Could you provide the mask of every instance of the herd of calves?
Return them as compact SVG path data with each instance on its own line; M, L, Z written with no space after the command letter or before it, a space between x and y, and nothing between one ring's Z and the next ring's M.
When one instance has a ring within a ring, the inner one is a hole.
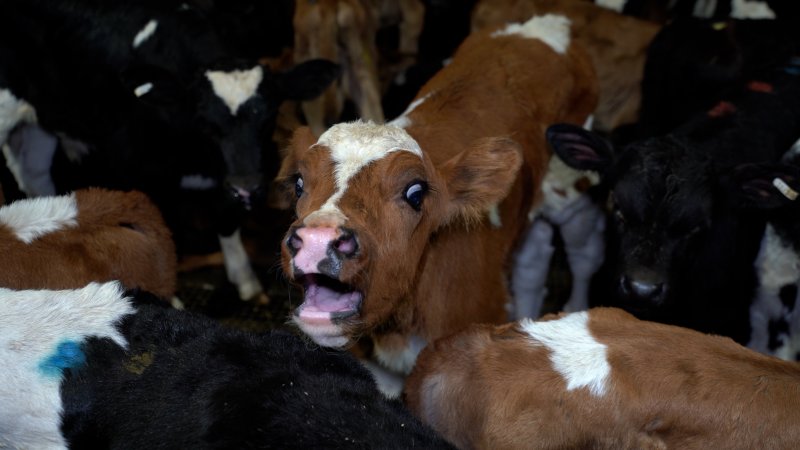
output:
M83 448L420 448L588 448L787 449L800 447L800 314L796 306L800 276L800 152L792 146L800 137L800 55L797 44L746 49L737 33L766 33L762 23L675 22L655 35L644 75L639 124L620 128L619 95L609 95L611 72L588 41L587 21L550 9L523 22L475 30L461 43L450 61L423 86L403 114L386 123L361 120L336 124L319 133L304 125L293 131L274 182L274 204L296 214L281 242L282 273L304 293L289 316L298 333L276 330L260 334L226 327L202 315L171 307L177 288L174 238L158 207L142 192L93 188L15 201L0 207L0 447L32 449ZM572 293L560 313L546 313L547 274L559 233L572 275ZM713 58L697 43L710 41L720 32L725 50L742 52ZM710 80L720 81L688 97L720 95L709 105L692 106L685 91ZM774 33L790 33L777 22L767 24ZM662 130L665 116L679 123Z

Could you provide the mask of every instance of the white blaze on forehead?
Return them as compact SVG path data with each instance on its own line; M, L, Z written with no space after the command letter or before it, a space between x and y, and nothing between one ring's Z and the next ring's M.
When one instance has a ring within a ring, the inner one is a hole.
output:
M569 46L570 42L570 20L564 16L551 14L540 16L535 16L523 24L509 24L505 28L492 33L492 37L516 35L531 39L539 39L549 46L556 52L560 54L564 54Z
M138 32L134 38L133 43L133 48L137 48L154 34L157 28L158 24L157 20L151 19L153 20L148 21L146 25Z
M10 228L17 238L28 244L39 237L58 230L77 226L78 207L76 198L74 193L62 196L44 197L20 200L0 208L0 223Z
M254 95L263 78L263 71L262 66L258 65L249 70L237 70L229 72L219 71L207 71L205 74L212 86L214 92L226 105L229 109L232 115L236 115L239 107Z
M0 361L3 366L3 381L0 385L0 448L29 448L44 449L67 448L60 431L61 425L62 404L60 395L61 373L41 366L56 354L60 344L67 343L79 346L89 337L108 338L125 349L128 342L115 326L121 318L135 312L118 281L105 283L91 283L83 288L75 290L27 290L19 291L0 288L0 303L4 312L0 316Z
M390 125L401 128L406 128L411 125L411 121L407 116L420 105L426 101L431 95L430 93L423 97L415 100L410 104L402 114L387 124Z
M749 0L732 0L732 10L730 16L735 19L775 19L776 15L766 2Z
M589 315L587 311L573 313L556 320L538 322L528 319L520 320L520 328L531 337L535 345L542 345L548 348L551 353L550 357L555 370L567 381L567 391L585 387L595 396L603 396L607 389L607 380L610 374L611 368L607 360L607 347L592 336L588 328Z
M412 153L422 158L422 151L417 142L403 129L392 125L377 124L370 122L357 121L349 123L342 123L335 125L322 134L315 146L323 146L328 148L334 164L336 191L315 214L330 213L343 217L336 204L347 189L349 180L363 168L372 162L379 160L391 153L399 151L404 151Z

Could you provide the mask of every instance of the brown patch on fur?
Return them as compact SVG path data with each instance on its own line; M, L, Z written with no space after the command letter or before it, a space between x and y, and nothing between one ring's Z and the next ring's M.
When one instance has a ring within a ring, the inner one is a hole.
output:
M532 344L530 337L520 331L514 323L496 327L480 325L432 343L420 354L415 369L406 381L405 399L412 411L461 448L596 448L600 449L651 448L705 449L710 448L794 448L800 440L800 386L800 365L753 352L727 338L705 335L691 330L639 320L620 310L608 308L591 309L588 327L595 339L607 346L607 360L612 370L605 396L593 396L584 388L567 391L564 379L553 368L548 349Z
M550 13L563 14L572 21L572 37L586 48L594 63L599 81L599 100L595 115L594 128L601 131L610 131L621 125L633 123L638 119L641 96L640 89L647 47L661 26L651 22L620 14L585 0L480 0L472 11L472 31L497 27L506 23L524 21L535 15Z
M174 295L176 288L176 254L171 235L158 210L145 194L135 191L125 192L91 188L75 191L78 206L77 227L64 229L41 236L29 244L22 243L5 225L0 225L0 252L7 263L0 273L0 286L16 289L73 289L85 286L88 282L119 280L126 288L139 288L167 299Z

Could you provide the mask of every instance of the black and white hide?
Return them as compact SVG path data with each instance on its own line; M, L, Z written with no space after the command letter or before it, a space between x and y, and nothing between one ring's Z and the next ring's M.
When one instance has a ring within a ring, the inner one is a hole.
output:
M126 296L118 283L90 284L81 289L60 291L14 291L0 288L0 363L0 448L69 448L160 449L253 448L271 449L348 448L374 449L379 448L451 448L444 440L409 414L399 401L388 401L379 393L369 373L348 353L321 349L286 331L255 334L227 328L204 317L162 306L145 293Z
M757 283L754 265L767 220L760 214L740 208L739 188L729 175L738 165L777 162L800 135L800 86L797 75L776 71L772 75L669 134L635 142L618 151L602 138L576 126L559 124L548 128L548 138L555 152L570 166L584 170L598 170L602 176L601 187L610 191L609 198L613 209L607 232L606 262L595 280L596 303L624 307L640 317L693 328L701 331L729 336L745 345L750 339L749 309Z
M43 170L42 163L52 161L51 173L56 194L90 186L143 191L156 202L176 237L179 253L183 251L180 228L187 226L179 208L191 190L205 191L208 199L201 210L219 237L229 279L236 285L242 300L261 296L264 292L248 259L237 230L245 213L260 203L263 181L277 171L278 152L271 139L280 104L287 99L306 100L318 95L339 75L336 64L316 59L276 74L255 60L240 56L200 10L171 3L111 1L103 4L86 0L46 1L8 0L0 4L0 15L6 20L0 30L0 56L4 57L0 72L0 139L22 123L35 123L59 140L58 152L44 140L23 139L15 151L4 152L21 186Z

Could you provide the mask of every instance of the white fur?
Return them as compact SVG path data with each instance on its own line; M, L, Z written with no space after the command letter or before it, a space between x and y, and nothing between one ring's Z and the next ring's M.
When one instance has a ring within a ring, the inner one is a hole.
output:
M407 340L406 345L398 351L394 349L388 349L382 346L380 339L376 339L374 343L374 352L378 361L385 367L393 371L405 374L409 374L414 365L419 354L427 344L426 340L416 335L411 335Z
M623 11L624 7L628 0L597 0L594 2L598 5L621 13Z
M123 316L134 313L134 309L123 296L123 289L118 282L92 283L81 289L56 291L39 290L21 291L0 288L0 303L2 310L0 317L0 365L3 369L0 385L0 448L31 449L62 449L67 447L60 432L62 406L60 395L60 377L43 373L39 365L54 353L59 343L66 341L79 343L91 336L110 339L122 347L127 347L127 342L114 326Z
M135 36L132 44L134 49L137 48L154 34L157 28L158 23L155 19L151 19Z
M30 122L35 123L37 120L35 109L27 101L17 98L9 89L0 89L0 146L5 143L8 138L9 133L21 122Z
M386 398L391 399L399 398L402 393L404 386L404 378L397 374L388 370L380 365L368 360L361 359L360 361L371 373L379 390Z
M520 328L529 335L535 345L542 345L548 348L551 353L550 357L554 368L567 381L567 390L572 390L587 387L592 395L599 396L605 395L611 370L607 357L607 347L592 336L588 328L589 313L585 311L570 314L556 320L538 322L528 319L520 320Z
M730 16L736 19L775 19L776 15L766 2L747 0L732 0L732 10ZM796 0L787 0L790 1L798 1Z
M78 210L77 201L74 193L62 196L46 197L19 200L0 208L0 223L10 228L20 240L27 244L44 235L63 229L77 226L77 219Z
M256 94L258 87L263 79L263 71L262 66L258 65L246 71L237 70L229 72L217 71L207 71L205 74L212 86L214 92L226 105L229 109L232 115L236 115L240 106Z
M750 306L751 337L747 347L763 353L770 353L768 346L769 340L769 321L782 318L789 323L789 334L786 345L775 352L778 356L789 359L794 359L794 355L800 348L794 347L789 339L798 339L800 332L800 304L795 305L793 311L787 311L780 298L780 290L783 286L800 282L800 257L790 243L784 242L776 232L773 226L768 223L762 241L760 250L755 263L759 283L755 298Z
M556 53L563 54L566 52L570 44L570 27L571 23L569 19L560 15L549 14L541 16L535 16L523 24L509 24L504 29L496 31L491 35L494 37L516 35L531 39L539 39L552 48Z
M393 120L387 124L393 126L400 128L406 128L412 124L412 123L408 115L429 98L432 95L429 93L423 97L415 100L407 107L402 114Z
M314 147L327 147L335 166L335 172L336 192L322 205L320 209L307 217L306 221L312 221L314 217L322 215L333 215L345 218L338 208L337 203L347 190L349 180L367 165L397 151L406 151L414 154L422 158L422 151L417 142L403 129L389 124L383 125L361 120L353 122L336 124L323 133Z
M219 236L225 266L228 279L236 285L239 293L240 299L244 300L248 300L263 292L262 286L253 270L240 236L240 231L237 229L231 236L227 237Z

